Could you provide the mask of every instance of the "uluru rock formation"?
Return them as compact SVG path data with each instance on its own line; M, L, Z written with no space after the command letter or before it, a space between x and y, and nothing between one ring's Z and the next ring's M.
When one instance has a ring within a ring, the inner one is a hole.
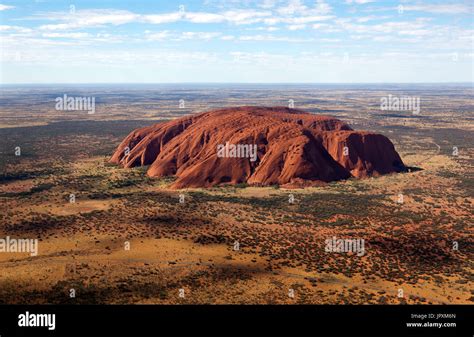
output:
M210 111L135 130L128 135L117 148L110 161L128 168L138 166L150 165L146 174L153 177L177 176L171 187L175 188L198 187L208 187L220 184L232 184L245 183L262 186L275 184L291 187L301 187L353 177L364 177L404 171L405 166L390 140L382 135L364 131L354 131L347 124L330 116L316 115L299 110L282 107L265 107L243 106Z

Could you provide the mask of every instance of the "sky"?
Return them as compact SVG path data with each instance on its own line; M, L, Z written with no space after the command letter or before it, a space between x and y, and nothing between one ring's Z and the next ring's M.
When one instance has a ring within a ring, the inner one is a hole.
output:
M439 82L474 82L474 0L442 1L402 0L398 1L354 0L268 0L254 1L242 0L122 1L118 0L92 1L30 0L16 1L0 0L0 83L173 83L192 82L251 83L412 83Z

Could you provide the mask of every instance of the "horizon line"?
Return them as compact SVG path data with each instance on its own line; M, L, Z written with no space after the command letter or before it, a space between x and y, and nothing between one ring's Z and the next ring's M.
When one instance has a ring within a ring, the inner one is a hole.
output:
M474 85L474 81L449 81L445 82L45 82L43 83L27 82L14 83L16 82L4 83L0 82L0 86L7 85L135 85L158 85L156 84L165 85L188 84L223 84L258 85L330 85L341 84L345 85L366 84L469 84Z

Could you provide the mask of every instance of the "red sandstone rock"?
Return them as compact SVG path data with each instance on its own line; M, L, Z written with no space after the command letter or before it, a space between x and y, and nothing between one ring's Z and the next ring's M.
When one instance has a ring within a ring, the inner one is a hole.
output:
M353 177L357 178L403 171L405 167L389 139L382 135L363 131L354 131L345 123L332 117L312 114L299 110L282 107L254 107L248 106L210 111L135 130L120 144L110 161L128 168L137 166L150 165L147 174L152 177L177 176L172 188L208 187L220 184L234 184L246 182L252 185L269 185L276 184L293 187L301 187ZM229 149L233 146L247 145L256 147L255 158L250 158L249 152L239 151L240 157L228 157L233 154ZM227 151L219 152L219 147L228 143Z

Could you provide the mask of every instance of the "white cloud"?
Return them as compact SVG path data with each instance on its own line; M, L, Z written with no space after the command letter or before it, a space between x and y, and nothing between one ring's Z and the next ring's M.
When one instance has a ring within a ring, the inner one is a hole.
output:
M272 8L276 5L277 1L275 0L264 0L260 6L262 8L267 9Z
M47 20L39 29L14 26L0 25L2 41L8 40L10 44L66 45L88 45L101 46L102 42L113 43L138 43L143 43L147 48L153 45L153 41L192 41L196 40L205 41L216 39L222 41L236 41L237 46L247 41L304 43L315 42L336 42L366 39L385 49L383 42L394 41L400 44L398 48L403 49L402 43L419 43L418 49L450 48L458 50L465 50L472 46L473 32L454 25L434 25L426 18L413 19L412 16L399 17L405 21L385 20L398 16L372 15L337 18L328 4L323 1L313 1L311 6L309 1L291 0L278 8L282 1L274 2L270 10L263 10L261 6L251 9L220 10L214 13L208 12L174 12L158 14L141 14L120 10L77 10L75 14L64 12L53 12L36 14L33 18ZM218 23L231 25L222 30L213 28L214 32L209 32L191 25L189 31L150 30L142 34L130 32L126 35L117 35L113 30L114 26L132 23L148 23L157 25L181 21L196 24L209 24ZM407 5L406 10L440 10L458 11L465 7L433 5ZM269 32L289 30L296 31L311 27L319 33L299 37L287 31L287 37ZM101 27L99 34L82 32L81 28ZM348 36L324 35L324 33L348 32ZM230 26L244 24L262 23L242 28ZM351 0L355 5L364 1ZM245 35L239 36L244 31L249 31ZM166 47L175 48L175 43ZM313 46L308 43L308 51Z
M266 11L244 10L232 10L220 13L196 12L187 12L180 16L179 15L177 16L168 17L169 21L167 22L172 22L177 21L181 19L194 23L218 23L225 22L237 24L249 24L259 22L265 17L271 16L271 12ZM154 23L166 23L166 21L160 22L156 19ZM166 15L165 13L160 16Z
M145 15L140 18L145 22L153 24L160 24L176 22L183 18L183 14L179 12L173 12L173 13Z
M196 32L192 31L180 32L174 32L167 30L155 32L147 30L143 33L145 33L145 40L150 41L172 41L195 40L209 40L220 37L223 34L219 32ZM229 37L222 40L230 39Z
M270 18L266 18L262 21L266 24L269 25L275 25L281 22L281 19L276 17L272 17Z
M331 15L317 15L313 16L307 16L292 18L287 19L283 20L283 22L297 24L309 23L313 22L330 20L331 19L335 18L335 16Z
M268 11L260 12L262 11L244 10L235 10L231 11L227 11L223 13L224 17L225 17L226 21L236 24L249 24L259 22L261 22L263 18L268 17L272 15L272 13Z
M297 43L310 42L315 40L311 38L305 39L297 38L283 37L271 35L244 35L239 37L240 42L241 41L263 41L276 42L274 41L285 42Z
M267 27L264 29L270 32L274 31L278 31L280 29L276 27Z
M196 40L194 39L205 40L209 40L218 37L223 34L219 32L182 32L180 39L189 40L189 39Z
M390 16L380 16L371 15L367 16L359 17L356 19L356 22L360 23L364 23L369 21L380 20L384 20L390 18Z
M342 41L340 39L332 38L323 38L319 40L322 42L329 42L333 43Z
M5 32L24 33L31 33L33 30L29 28L18 26L0 25L0 32Z
M246 10L232 10L219 13L197 12L172 12L168 13L140 15L129 11L107 9L109 10L79 10L72 14L65 12L59 12L45 13L34 16L33 18L60 22L52 24L46 24L39 27L42 30L48 30L53 31L60 30L77 29L91 27L100 27L106 25L120 25L135 22L141 22L153 24L163 24L176 22L184 20L189 22L201 24L210 23L218 23L225 22L235 24L248 24L260 22L265 18L269 17L273 14L268 11Z
M100 10L96 11L92 11L90 17L88 11L79 12L72 17L79 16L79 18L74 20L80 25L93 26L109 24L114 25L120 25L132 22L138 19L139 15L126 11L119 10L115 10L111 12L107 10Z
M304 24L298 24L294 25L290 25L287 27L288 29L293 31L296 30L301 30L306 28L306 25Z
M373 34L382 33L386 34L393 33L398 33L401 31L422 29L426 27L426 19L419 18L413 21L388 22L372 25L354 24L347 21L342 20L338 20L337 23L343 28L353 33L364 34Z
M311 8L307 6L300 0L289 0L288 5L278 8L277 11L280 15L287 16L293 16L297 14L306 16L313 15L324 15L328 14L332 11L332 7L323 0L316 0L315 6Z
M172 36L170 32L168 31L152 32L147 30L146 32L145 30L145 39L149 41L160 41L168 39Z
M192 13L187 13L185 14L185 18L189 21L195 23L217 23L222 22L226 19L223 15L210 13L202 12L190 12Z
M88 33L43 33L42 36L48 38L74 38L72 39L87 38L92 36L92 35Z
M271 26L263 26L259 27L253 28L248 28L244 30L251 31L264 31L271 32L280 30L280 28L279 27Z
M365 4L370 3L376 1L374 0L346 0L346 4L351 4L355 3L356 4Z
M414 29L412 30L401 30L397 33L401 35L422 36L425 36L430 34L431 32L430 30L424 29Z
M15 8L15 6L12 6L0 4L0 11L11 9Z
M41 25L38 29L42 30L60 30L75 29L89 27L99 27L105 25L120 25L136 21L140 16L131 12L122 10L107 10L79 10L72 14L68 12L66 13L57 13L57 12L40 15L37 17L55 21L62 21L66 23Z
M294 25L312 23L310 22L326 21L335 18L335 16L331 15L318 15L314 16L310 16L290 17L277 17L267 18L263 20L264 23L268 25L275 25L281 23L292 24Z
M293 15L299 13L303 13L307 11L309 7L305 6L301 0L289 0L288 5L277 9L277 12L282 15Z
M314 11L312 11L316 14L327 14L331 13L332 9L332 7L323 0L316 0L316 6Z
M337 33L342 31L342 29L335 26L335 25L324 23L317 23L319 24L314 24L313 23L312 28L320 31L326 33Z
M403 5L403 9L407 11L420 11L433 13L440 14L466 14L473 13L473 6L471 2L471 6L463 4L433 4L411 5Z
M38 28L41 30L54 30L52 31L59 30L65 30L79 28L81 27L74 24L49 24L47 25L42 25Z

